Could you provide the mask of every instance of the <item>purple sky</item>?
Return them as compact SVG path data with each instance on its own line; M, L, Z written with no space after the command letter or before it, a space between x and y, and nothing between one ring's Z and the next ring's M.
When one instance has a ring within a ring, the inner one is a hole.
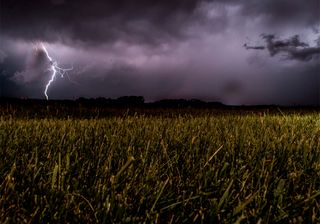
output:
M81 97L109 97L113 98L126 95L142 95L148 101L166 98L195 98L232 104L274 104L291 105L295 104L320 105L320 0L224 0L112 0L108 1L96 0L89 1L81 0L27 0L1 0L0 17L0 92L2 96L45 98L43 92L46 84L50 78L49 63L40 47L40 42L46 46L51 56L62 67L75 67L65 78L58 77L50 87L48 94L51 99L71 99ZM299 35L298 39L294 39L294 35ZM262 49L250 49L258 47Z

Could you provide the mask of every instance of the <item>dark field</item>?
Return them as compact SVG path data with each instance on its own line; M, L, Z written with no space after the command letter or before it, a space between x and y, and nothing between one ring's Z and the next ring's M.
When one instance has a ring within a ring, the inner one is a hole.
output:
M193 105L183 104L179 106L146 104L112 105L96 102L55 101L51 102L23 100L11 101L0 101L0 223L7 223L187 223L320 223L320 114L318 108L239 107L227 107L217 104L206 105L202 104Z

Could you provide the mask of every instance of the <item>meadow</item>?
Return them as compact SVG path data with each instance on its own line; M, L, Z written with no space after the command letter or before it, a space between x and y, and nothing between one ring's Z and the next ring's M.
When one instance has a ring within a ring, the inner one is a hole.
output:
M0 118L0 223L173 223L320 223L320 113L316 112L305 113L259 112L246 113L228 112L213 113L208 110L197 113L182 113L174 112L149 114L137 113L124 113L120 115L90 118L71 116L60 117L35 115L17 116L3 112Z

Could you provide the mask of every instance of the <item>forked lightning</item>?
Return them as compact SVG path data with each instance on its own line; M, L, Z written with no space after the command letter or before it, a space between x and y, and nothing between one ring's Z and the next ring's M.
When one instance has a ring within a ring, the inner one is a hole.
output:
M45 53L50 63L50 69L52 72L51 78L46 85L45 89L44 94L45 95L47 100L49 99L47 92L48 92L48 89L52 83L55 79L56 75L58 74L63 78L66 73L67 75L67 72L73 70L73 68L63 68L59 67L57 62L52 59L43 43L41 43L41 46Z

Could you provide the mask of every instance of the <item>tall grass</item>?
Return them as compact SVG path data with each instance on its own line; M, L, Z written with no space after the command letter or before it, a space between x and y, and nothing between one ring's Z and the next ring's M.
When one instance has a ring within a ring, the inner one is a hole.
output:
M320 115L315 113L304 115L238 115L200 116L147 117L142 115L96 119L17 119L5 117L0 118L0 223L61 222L105 223L116 222L153 223L164 222L170 223L197 222L246 223L320 222L320 210L319 206L320 190Z

